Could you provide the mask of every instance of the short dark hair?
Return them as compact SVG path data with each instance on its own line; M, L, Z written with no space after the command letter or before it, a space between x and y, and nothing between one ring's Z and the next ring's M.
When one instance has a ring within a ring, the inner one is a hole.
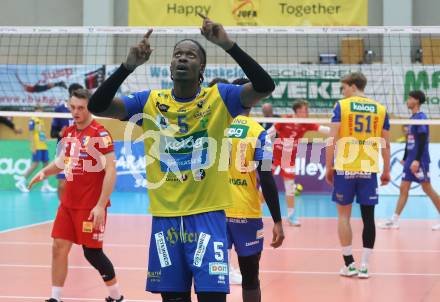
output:
M295 101L294 102L292 106L293 111L295 112L299 109L305 106L308 107L309 107L309 103L306 100L300 99Z
M236 79L231 83L237 85L242 85L246 84L250 82L250 80L246 78L238 78Z
M367 80L365 76L360 72L354 72L344 76L341 80L341 82L346 84L350 86L355 85L359 90L363 91L365 88L367 84Z
M81 99L85 99L89 100L91 95L89 91L86 89L77 89L72 92L72 96L74 96Z
M202 55L201 59L201 63L205 66L206 66L207 56L206 57L206 52L202 45L197 41L192 39L184 39L179 41L174 45L173 52L177 46L181 43L186 41L190 41L191 42L197 46L199 50ZM199 78L199 82L200 84L203 83L204 79L204 77L202 73L200 73Z
M229 84L229 81L227 79L221 78L215 78L209 82L208 87L211 87L215 85L216 84L220 83Z
M419 101L420 106L421 105L426 102L426 97L423 91L419 90L412 90L414 91L410 91L408 95L413 98Z
M73 84L69 85L68 89L69 97L72 96L73 91L80 89L83 89L84 87L78 83L71 83Z

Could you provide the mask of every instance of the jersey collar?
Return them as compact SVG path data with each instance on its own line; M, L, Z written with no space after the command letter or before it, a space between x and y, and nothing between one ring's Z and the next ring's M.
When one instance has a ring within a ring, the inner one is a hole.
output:
M178 102L187 103L185 102L190 102L198 97L201 91L201 88L200 85L195 96L187 98L180 98L176 97L174 93L174 89L171 90L171 95L174 100Z

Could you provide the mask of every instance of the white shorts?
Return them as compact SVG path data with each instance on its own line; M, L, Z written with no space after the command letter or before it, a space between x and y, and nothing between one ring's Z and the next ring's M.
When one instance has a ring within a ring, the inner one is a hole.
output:
M295 181L294 179L290 179L284 178L284 184L285 192L286 196L295 196Z

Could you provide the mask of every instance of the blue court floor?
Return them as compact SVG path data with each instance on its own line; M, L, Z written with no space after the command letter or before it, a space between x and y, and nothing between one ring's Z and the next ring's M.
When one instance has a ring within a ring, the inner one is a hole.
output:
M23 193L16 191L0 191L0 232L43 222L53 220L58 206L57 193L43 193L36 191L29 193ZM330 195L315 195L301 194L297 199L298 212L300 217L317 218L332 218L336 217L336 208L334 203L330 199ZM149 201L147 193L136 193L116 192L111 195L112 205L109 210L110 214L132 214L146 215ZM435 208L427 197L415 196L409 199L406 207L402 215L403 219L436 219L439 217ZM389 217L393 214L398 196L381 196L379 204L376 208L376 217L380 219ZM282 213L285 215L286 209L283 192L280 195ZM360 218L359 206L354 206L353 211L353 217ZM270 216L266 206L264 204L264 216Z

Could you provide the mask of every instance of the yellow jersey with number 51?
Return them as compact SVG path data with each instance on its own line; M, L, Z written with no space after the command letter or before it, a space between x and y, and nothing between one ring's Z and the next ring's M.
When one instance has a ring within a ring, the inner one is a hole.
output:
M333 112L332 122L340 123L339 132L339 138L336 145L335 166L335 170L343 171L358 172L375 173L379 172L379 154L382 142L382 130L390 130L389 120L385 106L374 100L364 97L355 96L340 100L335 105Z

